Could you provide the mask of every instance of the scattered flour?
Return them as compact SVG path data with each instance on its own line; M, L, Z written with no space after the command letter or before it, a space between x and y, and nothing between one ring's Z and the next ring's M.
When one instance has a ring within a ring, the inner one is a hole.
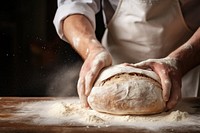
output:
M113 115L102 113L100 113L90 109L81 108L81 106L78 99L74 100L61 100L47 101L43 101L32 103L24 103L19 106L18 111L18 119L22 118L23 119L28 117L31 118L31 122L36 124L45 125L53 125L57 124L62 125L67 125L78 126L76 125L85 126L107 126L123 126L140 127L154 130L163 127L174 126L195 125L199 125L200 117L200 116L193 118L189 113L178 110L170 112L164 112L160 114L155 115L143 116L137 116L127 115L123 116Z
M182 112L178 110L176 111L174 111L170 113L170 114L166 116L166 120L171 121L179 121L183 120L187 118L189 114L186 112Z
M54 103L54 105L53 103L48 111L47 109L47 113L46 111L47 115L51 115L56 117L58 117L56 118L61 117L66 114L67 116L68 114L69 116L70 112L67 107L66 109L65 106L61 103Z

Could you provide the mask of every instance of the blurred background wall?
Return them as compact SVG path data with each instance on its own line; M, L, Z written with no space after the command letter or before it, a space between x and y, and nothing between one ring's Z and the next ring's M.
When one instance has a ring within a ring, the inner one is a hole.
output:
M57 5L57 0L11 0L1 2L0 13L0 96L68 96L77 95L76 89L76 85L82 61L79 55L65 42L60 39L56 33L53 23L53 19L56 11ZM101 11L96 16L98 28L96 32L98 38L100 41L104 30Z

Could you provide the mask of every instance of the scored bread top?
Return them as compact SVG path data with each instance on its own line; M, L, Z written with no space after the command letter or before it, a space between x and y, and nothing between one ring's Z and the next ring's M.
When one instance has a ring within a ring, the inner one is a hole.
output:
M124 64L120 64L118 65L114 65L106 68L102 70L96 82L101 82L108 79L109 78L118 74L127 73L134 73L143 75L153 79L160 83L161 83L161 81L158 75L154 72L150 70L146 70L138 68L132 67L133 66L128 66Z

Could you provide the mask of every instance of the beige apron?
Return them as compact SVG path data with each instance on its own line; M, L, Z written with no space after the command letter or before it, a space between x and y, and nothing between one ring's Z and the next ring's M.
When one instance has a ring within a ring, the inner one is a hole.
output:
M102 39L102 44L109 50L112 55L113 59L113 64L117 64L125 62L135 63L151 58L162 58L167 56L171 52L188 40L191 37L192 33L186 24L181 13L179 2L178 0L120 0L117 8L112 18L108 24L106 30ZM197 96L198 91L197 88L187 87L183 87L183 96ZM183 81L185 86L189 84L189 85L194 84L199 87L199 82L195 81L200 79L199 78L199 75L195 74L198 78L194 78L186 81L189 83ZM191 92L191 91L195 92L188 95L187 91ZM200 66L196 71L196 72L200 70ZM188 82L192 80L192 83ZM187 76L190 77L191 75Z

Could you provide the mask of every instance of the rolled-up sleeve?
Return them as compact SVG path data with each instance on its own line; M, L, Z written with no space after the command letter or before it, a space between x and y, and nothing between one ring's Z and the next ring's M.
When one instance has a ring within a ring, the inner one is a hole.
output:
M81 14L87 17L91 23L94 29L96 28L95 15L100 9L100 0L58 0L58 6L53 22L57 32L60 38L64 40L65 41L67 41L65 37L64 37L62 25L63 25L63 20L70 15L75 14Z

